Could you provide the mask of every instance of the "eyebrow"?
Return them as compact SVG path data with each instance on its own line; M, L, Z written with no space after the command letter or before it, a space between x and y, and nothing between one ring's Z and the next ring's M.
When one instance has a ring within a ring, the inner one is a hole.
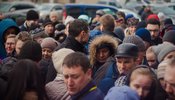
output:
M166 80L164 81L174 87L175 87L175 83L172 83Z

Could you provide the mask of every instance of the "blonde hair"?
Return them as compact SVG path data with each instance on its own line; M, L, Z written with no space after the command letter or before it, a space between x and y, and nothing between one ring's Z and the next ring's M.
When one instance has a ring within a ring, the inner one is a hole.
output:
M141 75L149 76L152 81L154 80L155 76L154 76L152 71L151 73L151 69L142 67L139 67L134 70L133 71L130 77L130 83L136 76Z

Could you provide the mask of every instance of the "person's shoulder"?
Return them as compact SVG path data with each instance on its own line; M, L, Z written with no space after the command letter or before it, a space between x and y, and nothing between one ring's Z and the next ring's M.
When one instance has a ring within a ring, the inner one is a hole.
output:
M103 100L104 99L104 94L101 92L101 90L97 88L95 90L89 93L85 98L87 97L88 99L87 100ZM85 99L86 100L86 99Z

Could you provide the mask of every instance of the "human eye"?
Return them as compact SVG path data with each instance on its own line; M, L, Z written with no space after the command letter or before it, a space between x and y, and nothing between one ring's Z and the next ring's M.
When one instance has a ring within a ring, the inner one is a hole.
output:
M170 84L171 86L175 88L175 84Z
M79 75L73 75L72 78L74 79L78 79L79 77Z
M150 87L148 86L143 88L145 89L143 90L149 91L150 89Z
M137 84L136 84L133 86L137 89L139 89L141 87Z
M64 75L64 78L67 79L70 77L68 75Z

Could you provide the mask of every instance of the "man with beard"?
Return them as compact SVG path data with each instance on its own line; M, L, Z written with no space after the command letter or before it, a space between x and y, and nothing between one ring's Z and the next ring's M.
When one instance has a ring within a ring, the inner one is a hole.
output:
M167 100L175 100L175 76L174 78L175 74L174 71L175 73L175 58L173 58L167 61L167 65L165 69L165 73L164 77L165 83L165 90L168 94L169 99Z
M72 49L72 50L81 52L87 54L87 50L85 49L84 44L86 44L88 42L89 36L89 29L88 25L85 21L77 19L75 20L69 24L69 34L65 41L55 50L57 50L61 48L67 48Z
M23 25L20 26L20 30L23 31L31 32L29 31L34 30L36 30L34 29L39 28L39 22L38 24L39 19L39 15L38 12L37 12L33 10L29 10L27 13L26 18L26 20Z
M87 50L85 48L84 43L85 45L88 41L89 37L89 29L88 25L85 21L77 19L75 19L75 20L69 23L69 28L68 33L69 33L67 37L61 45L60 45L55 49L58 50L62 48L68 48L74 50L76 52L81 52L85 54L87 54ZM46 83L47 83L54 80L56 76L56 70L54 68L53 63L49 65L49 68L47 74Z

